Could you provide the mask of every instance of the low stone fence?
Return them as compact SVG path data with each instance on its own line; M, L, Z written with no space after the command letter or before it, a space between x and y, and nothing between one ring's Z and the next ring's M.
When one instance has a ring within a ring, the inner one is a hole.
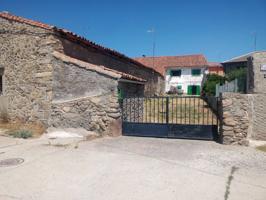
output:
M121 116L120 107L116 96L108 95L110 96L104 96L81 98L72 100L64 101L53 102L52 107L52 111L51 118L49 122L49 126L64 128L79 128L81 127L87 130L94 131L102 135L107 134L121 134L121 122L120 118Z
M220 114L222 119L221 130L221 140L223 144L231 144L248 145L248 139L259 140L266 140L266 125L265 121L266 117L266 100L265 102L266 94L247 94L227 93L223 93L222 98Z

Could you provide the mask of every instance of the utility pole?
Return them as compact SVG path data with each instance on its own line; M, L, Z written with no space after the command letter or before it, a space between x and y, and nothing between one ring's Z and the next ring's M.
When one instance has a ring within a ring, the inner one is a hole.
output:
M254 38L254 51L256 51L257 41L257 32L255 31L253 32Z
M155 30L153 27L152 29L147 31L147 32L152 34L153 45L152 46L152 67L153 69L154 70L154 64L155 64L154 61L155 57L154 59L155 55ZM155 75L154 72L155 71L153 71L152 70L153 77ZM151 86L150 84L150 88L151 90Z
M154 64L155 50L155 44L156 46L155 37L155 30L153 27L152 29L147 31L147 32L152 34L153 43L152 48L152 53L153 65L152 63L153 66L153 70L154 68Z

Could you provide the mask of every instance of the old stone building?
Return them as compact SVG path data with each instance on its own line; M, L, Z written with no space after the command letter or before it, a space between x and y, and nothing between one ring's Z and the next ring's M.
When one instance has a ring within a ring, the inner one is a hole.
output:
M0 15L0 69L0 87L2 95L8 98L8 112L10 119L17 119L28 121L41 121L45 126L68 127L83 127L89 130L94 130L103 133L119 122L120 114L120 110L118 100L119 93L126 95L153 95L162 91L163 80L160 74L153 70L115 51L96 44L71 32L52 26L12 15L3 11Z
M252 57L254 55L258 53L265 53L266 51L256 51L252 52L242 55L232 58L221 63L224 69L224 72L227 74L234 70L244 68L246 69L248 65L248 59Z
M228 144L238 144L247 145L249 140L262 140L266 141L266 125L265 121L266 117L266 51L251 53L250 56L246 57L247 61L246 68L247 66L247 90L248 94L228 93L222 93L222 116L223 120L222 129L222 137L223 143Z

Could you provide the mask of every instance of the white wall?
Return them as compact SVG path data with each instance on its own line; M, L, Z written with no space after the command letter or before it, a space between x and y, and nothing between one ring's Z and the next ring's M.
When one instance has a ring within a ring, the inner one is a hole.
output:
M165 81L166 81L165 88L165 92L167 92L169 91L171 86L178 87L176 86L181 85L183 90L186 95L187 91L187 87L190 85L197 85L201 86L205 70L205 68L189 68L185 67L187 68L168 68L166 72L166 76ZM181 69L181 76L179 77L171 77L170 72L172 70L178 70L176 69ZM192 76L192 69L201 69L201 75L197 76Z

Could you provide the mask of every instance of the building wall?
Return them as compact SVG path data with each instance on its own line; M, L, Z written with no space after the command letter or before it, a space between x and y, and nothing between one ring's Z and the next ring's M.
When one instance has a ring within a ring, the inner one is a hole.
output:
M113 69L133 75L147 80L147 82L145 85L145 95L151 95L158 94L163 92L164 83L163 78L158 73L151 69L140 66L125 60L123 58L119 58L113 55L108 54L104 52L91 47L86 47L81 45L62 38L57 38L61 41L61 45L58 50L72 57L98 65L102 65Z
M46 30L23 24L14 22L10 22L7 20L0 18L0 26L2 32L0 36L0 65L4 67L3 86L3 95L8 98L8 110L9 118L13 119L18 118L21 120L30 121L39 121L46 125L50 115L52 94L52 79L53 67L51 63L52 55L50 54L56 44L56 41L50 33Z
M247 62L234 62L230 63L222 63L222 66L223 64L225 74L227 74L231 72L233 70L241 68L246 68L247 66Z
M209 74L215 74L220 76L224 76L224 70L220 68L217 68L213 67L208 69Z
M126 82L119 82L118 87L120 89L121 93L121 97L137 97L137 96L139 97L144 95L144 89L145 85L141 84L137 84Z
M97 96L101 96L117 91L118 82L117 79L111 77L100 73L83 68L71 63L67 63L62 61L58 59L53 59L53 65L54 69L53 76L53 101L62 101L69 100L77 98L86 97Z
M262 93L266 94L266 71L261 71L261 65L266 65L266 52L256 52L258 53L254 53L251 57L248 58L247 71L248 71L247 76L247 84L248 93Z
M86 69L77 65L60 60L54 57L53 62L54 71L53 76L53 82L52 86L53 90L52 109L51 117L49 121L49 126L64 128L84 128L88 130L94 131L100 134L109 134L110 128L112 125L119 123L120 115L120 109L117 94L118 81L117 79L100 73Z
M204 68L200 68L201 70L201 75L197 76L192 76L192 68L170 68L166 70L165 87L165 92L167 92L170 90L171 86L177 87L177 86L181 85L184 92L186 94L188 90L188 86L191 85L197 85L201 87L204 74ZM181 69L181 76L179 77L174 77L170 75L170 70ZM197 69L199 69L198 67Z

